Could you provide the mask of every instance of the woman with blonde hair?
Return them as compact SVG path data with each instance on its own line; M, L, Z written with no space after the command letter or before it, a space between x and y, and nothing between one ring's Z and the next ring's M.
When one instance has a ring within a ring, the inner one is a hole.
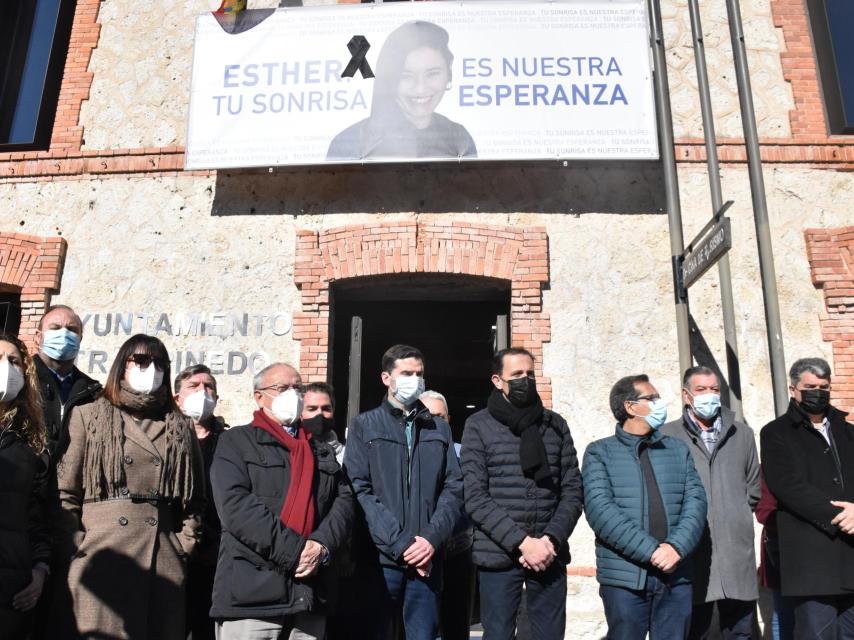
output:
M201 452L190 420L176 406L170 387L170 362L166 348L159 339L138 333L122 345L108 375L102 396L93 403L75 408L69 422L70 445L58 468L58 482L66 529L76 549L67 575L76 632L85 637L178 640L184 633L186 560L196 546L204 500L204 480Z
M16 337L0 334L0 630L4 639L15 640L28 638L33 620L33 612L49 573L50 551L50 538L45 519L45 496L48 462L45 446L46 436L35 366L24 344Z

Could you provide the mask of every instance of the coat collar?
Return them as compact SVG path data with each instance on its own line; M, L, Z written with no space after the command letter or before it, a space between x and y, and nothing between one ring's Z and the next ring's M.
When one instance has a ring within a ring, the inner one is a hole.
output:
M636 451L641 441L645 441L651 444L659 443L664 437L660 430L653 430L651 433L644 437L637 436L627 433L623 428L622 424L617 423L615 427L615 436L620 443Z
M134 418L126 412L122 411L122 417L124 424L124 433L126 438L132 441L159 459L162 457L160 452L156 448L151 438L149 438ZM162 430L155 435L155 438L159 436Z
M794 398L791 398L785 416L794 427L801 426L812 428L811 422L808 415L802 410ZM833 406L830 406L826 415L831 426L836 425L844 425L849 414Z

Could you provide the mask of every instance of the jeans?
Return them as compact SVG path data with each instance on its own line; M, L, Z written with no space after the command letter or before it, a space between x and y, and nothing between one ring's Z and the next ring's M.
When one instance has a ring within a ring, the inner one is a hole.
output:
M756 608L756 601L746 601L730 599L723 599L717 601L694 605L689 636L692 640L706 640L710 638L719 636L723 640L751 640ZM716 607L718 611L719 625L718 629L712 629L713 614Z
M380 595L377 617L377 627L373 635L378 640L386 640L389 636L389 629L394 626L401 612L406 640L434 640L438 634L439 606L439 594L441 587L441 561L435 561L429 577L421 577L413 570L391 567L383 567L385 590Z
M790 598L794 606L795 634L796 640L854 640L854 595L839 595L835 596L797 597Z
M526 595L527 611L533 638L540 640L563 640L565 634L567 581L565 564L554 562L544 572L538 573L516 566L501 570L479 569L481 613L484 640L511 640L515 635L517 617L524 584Z
M218 621L216 625L216 640L323 640L325 633L325 617L307 612L302 612L291 616L280 616L272 618L226 620Z
M608 627L608 640L644 640L648 631L650 640L684 640L688 635L692 611L692 585L688 583L671 585L656 576L648 575L645 589L635 590L605 585L600 586L600 595L603 601Z
M773 597L773 611L771 623L773 640L794 640L794 613L791 598L783 596L779 588L772 591Z

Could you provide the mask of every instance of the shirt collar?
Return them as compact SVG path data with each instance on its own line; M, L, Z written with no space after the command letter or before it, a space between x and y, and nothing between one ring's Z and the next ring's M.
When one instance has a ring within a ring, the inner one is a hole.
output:
M47 366L48 371L61 383L65 383L73 379L75 373L75 369L73 367L70 372L64 376L55 370Z

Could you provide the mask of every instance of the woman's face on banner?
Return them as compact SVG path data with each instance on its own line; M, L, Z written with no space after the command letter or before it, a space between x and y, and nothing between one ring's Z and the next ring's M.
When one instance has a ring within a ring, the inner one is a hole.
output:
M446 60L439 51L427 46L412 50L406 57L397 92L397 101L404 114L418 128L426 128L430 123L432 114L442 99L450 79L450 73Z

